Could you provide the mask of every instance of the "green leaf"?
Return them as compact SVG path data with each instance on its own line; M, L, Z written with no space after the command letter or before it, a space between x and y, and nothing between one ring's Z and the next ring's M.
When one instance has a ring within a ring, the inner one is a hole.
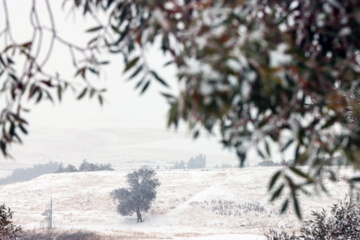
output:
M169 85L158 75L155 71L151 71L151 72L157 81L158 81L163 85L168 88L169 88Z
M287 209L289 201L288 197L284 202L281 209L280 213L283 214Z
M50 91L44 90L46 94L47 98L48 99L52 102L54 102L52 95L48 92Z
M95 89L93 88L91 88L89 96L90 100L92 98L95 92Z
M18 80L17 76L11 73L9 75L14 81L18 81Z
M18 114L11 113L11 115L18 123L23 124L28 124L28 123L25 119L21 118Z
M270 157L271 155L270 149L269 145L267 141L265 141L265 148L268 156Z
M112 25L111 26L112 30L117 33L119 34L123 34L122 33L116 26Z
M273 201L277 199L281 194L283 190L285 185L283 184L281 184L278 189L274 192L270 201L272 202Z
M79 69L78 70L75 75L75 77L80 74L84 79L85 77L86 67L83 67Z
M139 88L145 80L145 76L136 84L135 89L135 90Z
M36 100L36 103L39 103L41 101L43 94L41 90L38 91L38 96Z
M95 69L90 67L86 68L89 69L93 74L98 75L99 75L99 71L98 71Z
M19 127L24 134L28 134L28 132L24 126L23 125L19 125Z
M96 42L99 38L99 36L97 36L95 37L88 42L87 45L90 46L91 46L91 44Z
M354 177L349 180L352 182L360 182L360 177Z
M176 128L177 127L178 119L178 105L179 105L177 101L176 101L172 103L171 104L168 114L168 122L167 124L169 128L173 122Z
M94 32L98 31L104 27L102 26L96 26L98 27L94 27L86 30L86 32Z
M294 205L294 207L296 214L301 221L302 218L301 212L298 200L296 196L295 190L294 192L293 190L292 194Z
M132 79L138 75L138 72L139 74L142 69L143 69L143 65L142 65L138 67L135 71L129 78L129 80Z
M281 152L285 151L294 141L294 139L289 140L281 149Z
M77 98L79 100L84 97L87 92L87 91L88 90L86 86L82 91Z
M333 172L335 171L329 170L330 178L330 180L335 182L336 180L337 182L337 178L335 173Z
M6 143L4 139L1 139L0 143L0 147L2 152L4 156L7 156L6 145Z
M295 167L291 167L293 166L289 167L290 170L297 175L303 178L304 178L310 182L313 182L313 179L308 175L304 173L300 170Z
M9 64L14 64L14 61L9 57L7 57L7 60Z
M103 105L103 97L100 95L98 95L98 98L100 105Z
M269 190L268 188L269 192L273 187L280 176L282 172L281 170L280 170L276 172L271 179L269 186Z
M57 93L59 101L61 101L62 97L62 90L61 85L58 85L57 88Z
M22 140L21 139L15 131L13 135L16 139L17 139L19 143L22 143Z
M150 84L150 80L148 80L142 89L140 94L142 94L146 91Z
M12 121L11 123L9 132L11 139L15 134L15 125Z
M166 93L161 92L161 96L162 94L165 98L170 99L174 99L175 98L172 94Z
M21 45L23 47L29 49L31 47L32 43L32 41L28 41L30 42L27 42Z
M238 150L236 150L236 153L238 157L240 160L240 166L241 168L245 166L244 165L246 158L246 152Z
M193 138L196 139L197 139L200 133L199 130L196 130L193 135Z
M265 159L265 156L259 148L256 149L258 154L259 154L262 159Z
M162 66L166 67L176 62L173 60L171 60L167 62Z
M7 66L6 65L0 53L0 61L3 66Z
M138 61L140 59L138 55L137 57L136 57L127 64L124 70L124 74L126 72L134 66Z

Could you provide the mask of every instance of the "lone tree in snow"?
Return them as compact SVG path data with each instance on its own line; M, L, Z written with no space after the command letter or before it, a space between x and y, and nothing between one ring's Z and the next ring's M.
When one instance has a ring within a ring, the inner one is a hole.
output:
M161 184L157 178L154 178L155 174L155 170L147 166L142 166L139 170L132 172L127 175L127 181L130 186L129 188L123 188L115 189L112 193L112 197L120 202L117 207L118 213L124 216L128 216L136 212L137 216L137 223L144 221L142 219L141 211L147 212L150 208L152 202L156 197L156 188Z

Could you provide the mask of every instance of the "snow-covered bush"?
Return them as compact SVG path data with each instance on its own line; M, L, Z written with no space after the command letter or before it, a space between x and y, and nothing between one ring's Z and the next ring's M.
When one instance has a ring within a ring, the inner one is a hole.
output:
M205 209L214 213L218 215L227 216L240 216L250 212L264 212L265 210L264 206L262 205L257 201L248 202L242 203L237 203L232 201L222 200L214 200L214 199L210 201L203 201L201 202L195 201L188 203L193 207L199 207L203 209Z
M302 226L300 229L301 234L298 237L294 234L290 235L284 232L279 233L275 230L271 229L269 233L264 235L269 239L275 240L320 239L360 239L360 203L351 203L350 199L346 199L336 204L333 205L331 209L331 214L329 217L325 209L320 212L312 211L312 219L303 222Z

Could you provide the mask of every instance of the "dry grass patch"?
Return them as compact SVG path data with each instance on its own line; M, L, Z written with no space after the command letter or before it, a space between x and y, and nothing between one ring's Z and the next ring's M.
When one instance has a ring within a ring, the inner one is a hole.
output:
M114 230L111 232L115 233L110 236L114 238L112 239L147 239L151 240L162 239L168 239L166 236L161 233L149 232L151 233L142 232L130 231L124 231Z
M206 236L204 235L199 233L189 232L185 232L181 233L174 233L174 237L187 237L185 238L195 237Z

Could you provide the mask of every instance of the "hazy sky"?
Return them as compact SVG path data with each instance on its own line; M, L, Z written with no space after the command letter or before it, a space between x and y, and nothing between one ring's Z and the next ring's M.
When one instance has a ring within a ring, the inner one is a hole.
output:
M205 154L210 165L226 163L239 164L234 154L224 150L219 143L219 137L209 138L206 133L197 141L192 140L185 124L177 131L166 129L167 102L157 93L166 90L154 81L145 95L139 97L139 92L134 91L135 82L126 82L122 73L123 65L121 56L113 56L105 55L104 59L111 59L111 64L105 68L99 79L95 79L96 84L107 87L106 100L103 108L98 104L97 99L77 101L72 93L68 92L62 104L52 104L44 101L37 105L30 103L31 112L26 116L30 123L29 129L30 135L24 138L24 146L14 145L10 150L17 161L1 160L3 166L22 166L39 162L55 161L79 163L85 158L90 161L119 163L129 160L158 160L166 162L185 160L197 154ZM62 0L50 0L58 32L63 38L81 45L86 44L90 37L84 30L95 25L88 16L85 20L80 13L76 17L68 11L70 4L65 10L61 9ZM31 39L30 10L32 0L12 0L7 1L14 38L20 43ZM50 69L59 71L63 77L70 79L75 75L71 64L69 51L56 44L52 53L52 57L46 66ZM156 69L160 69L165 60L160 52L155 49L148 53L152 66ZM49 25L49 18L45 8L45 0L36 0L40 19L45 25ZM177 83L173 80L174 69L161 69L160 73L172 86L171 91L177 92ZM4 18L0 17L0 29L4 28ZM3 5L0 3L0 16L4 16ZM42 45L45 50L48 44L45 40ZM4 43L0 42L1 50Z

